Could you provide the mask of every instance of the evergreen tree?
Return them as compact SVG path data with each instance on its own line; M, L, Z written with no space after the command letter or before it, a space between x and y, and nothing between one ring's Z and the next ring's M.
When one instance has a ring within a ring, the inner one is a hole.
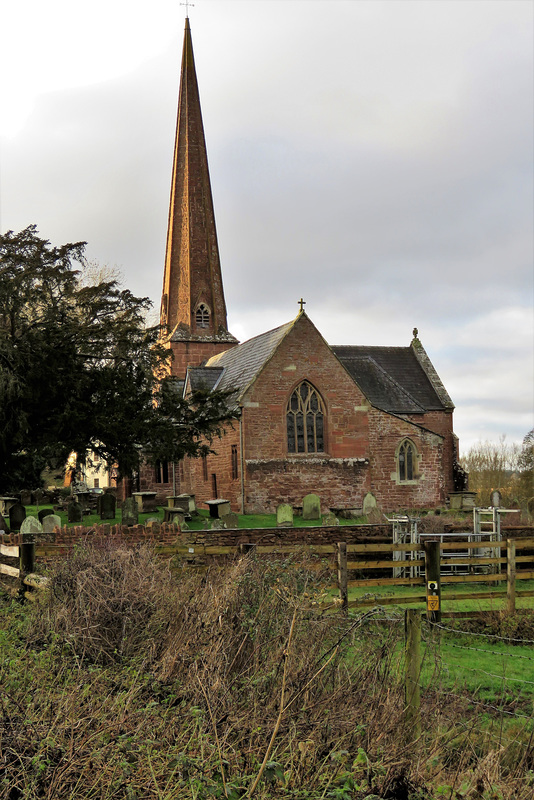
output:
M213 439L233 416L225 395L218 393L197 393L185 403L171 378L156 378L168 374L169 351L158 343L159 327L145 327L145 315L151 304L148 298L137 298L113 280L99 280L88 286L81 280L85 242L71 243L56 247L38 236L35 225L18 233L8 232L0 238L0 492L38 485L41 470L46 466L61 470L70 452L75 450L81 460L90 450L109 464L116 464L121 476L131 475L138 467L141 452L148 458L172 460L205 453Z

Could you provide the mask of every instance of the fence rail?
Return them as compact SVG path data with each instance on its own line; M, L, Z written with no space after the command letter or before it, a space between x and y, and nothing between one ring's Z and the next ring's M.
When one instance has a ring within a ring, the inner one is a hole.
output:
M155 552L162 557L179 557L188 566L205 566L210 560L250 553L258 557L293 555L304 552L317 558L317 566L332 570L334 587L338 589L342 610L361 606L399 604L428 601L427 558L426 545L414 543L375 543L355 544L340 542L336 544L289 544L265 545L242 541L239 545L155 544ZM508 609L514 609L516 597L534 596L534 592L517 590L517 581L534 579L534 569L517 570L517 564L528 564L534 567L534 554L516 554L527 549L534 552L534 539L525 539L488 541L434 541L434 547L439 547L439 584L494 583L507 582L506 591L496 591L492 588L486 591L447 593L447 600L459 600L493 598L506 598ZM18 544L0 544L0 556L12 563L0 562L0 574L17 581L17 592L27 597L33 594L31 590L42 589L47 585L46 579L34 573L35 557L48 559L62 556L70 550L69 545L34 541L32 536L20 536ZM390 587L395 586L426 587L427 592L395 597L366 597L348 601L349 588ZM421 574L400 578L397 571L403 567L410 568L417 567ZM375 574L390 569L390 576L379 577ZM454 574L453 569L463 569L466 574ZM473 567L485 570L473 575ZM477 555L469 555L474 550L482 551ZM404 559L401 554L417 556ZM428 542L439 538L427 537Z

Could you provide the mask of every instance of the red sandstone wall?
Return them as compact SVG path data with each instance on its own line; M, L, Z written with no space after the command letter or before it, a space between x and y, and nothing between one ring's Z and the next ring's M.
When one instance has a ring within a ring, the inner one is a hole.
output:
M212 475L216 476L218 497L230 500L232 511L241 513L241 461L239 455L239 424L236 420L233 427L227 427L226 434L219 440L214 441L212 445L217 454L209 454L206 459L207 473L207 480L204 479L204 468L202 459L188 459L188 483L184 481L184 491L195 492L197 507L206 509L205 500L214 499ZM232 445L237 446L238 450L238 478L232 478Z
M442 466L444 479L444 489L446 496L450 492L454 490L453 475L454 446L453 427L453 416L452 412L434 411L419 415L406 416L407 418L424 427L443 436Z
M443 504L445 496L442 472L443 440L433 433L428 433L401 419L373 409L369 416L370 426L371 472L371 492L376 496L378 505L383 511L398 511L406 509L433 507ZM397 484L395 455L398 444L406 436L414 442L420 457L418 466L419 478L412 483Z
M236 345L234 343L224 342L209 342L182 341L170 343L173 355L173 359L171 363L171 374L180 378L185 378L186 372L188 366L199 366L205 361L213 356L225 351Z
M245 441L246 477L245 486L246 510L250 512L273 511L281 501L301 506L303 496L311 492L318 493L325 507L360 507L369 484L367 464L357 459L366 460L369 454L368 429L368 403L308 318L303 315L294 325L245 397L243 418ZM325 453L299 454L287 453L286 410L288 400L295 387L305 379L314 385L321 395L325 405Z

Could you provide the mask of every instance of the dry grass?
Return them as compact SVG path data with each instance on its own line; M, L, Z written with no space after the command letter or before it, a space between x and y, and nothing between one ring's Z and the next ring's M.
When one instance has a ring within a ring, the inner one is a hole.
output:
M179 798L203 800L214 797L307 798L414 800L437 797L494 800L530 800L533 790L528 775L534 766L528 720L488 723L486 709L479 711L466 697L434 691L424 694L423 740L409 744L403 728L402 625L376 622L373 611L351 619L316 614L312 606L323 586L304 560L261 562L245 558L201 576L172 570L154 558L149 548L94 547L81 549L54 574L48 602L29 616L10 609L11 632L3 640L9 654L0 667L3 688L0 751L0 797L12 800L23 798Z

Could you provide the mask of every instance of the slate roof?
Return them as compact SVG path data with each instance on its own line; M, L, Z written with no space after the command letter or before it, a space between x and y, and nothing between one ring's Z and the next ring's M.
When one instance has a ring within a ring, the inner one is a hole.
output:
M217 388L221 390L237 390L237 397L240 397L265 364L295 322L291 321L277 328L260 335L209 359L207 363L208 368L218 367L224 370Z
M422 413L435 410L445 410L445 406L438 396L430 380L411 347L394 347L352 346L332 346L332 350L356 382L372 405L390 413L405 414Z
M210 391L214 389L223 371L222 367L218 368L216 367L203 366L199 367L189 367L187 373L187 382L191 391L204 390Z

